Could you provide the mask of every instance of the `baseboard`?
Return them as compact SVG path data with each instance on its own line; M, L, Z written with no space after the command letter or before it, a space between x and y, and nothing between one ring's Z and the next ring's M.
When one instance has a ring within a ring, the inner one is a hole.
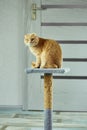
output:
M10 110L14 110L12 111L17 110L22 110L23 106L21 105L0 105L0 111Z

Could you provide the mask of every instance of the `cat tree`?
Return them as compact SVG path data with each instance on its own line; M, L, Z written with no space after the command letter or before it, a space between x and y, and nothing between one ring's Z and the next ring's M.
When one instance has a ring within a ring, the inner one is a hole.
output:
M27 70L26 68L26 72L27 74L34 73L44 73L44 130L52 130L52 106L53 92L52 87L53 89L52 84L52 79L53 79L52 75L53 73L62 74L67 73L69 70L69 68L65 68L53 69L48 68L50 69L32 69L28 68Z

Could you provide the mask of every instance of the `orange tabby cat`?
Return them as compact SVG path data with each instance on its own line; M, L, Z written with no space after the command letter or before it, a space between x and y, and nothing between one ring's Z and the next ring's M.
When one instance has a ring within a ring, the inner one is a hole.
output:
M35 34L34 33L32 34L26 34L24 37L24 42L28 47L29 45L30 50L36 57L36 62L32 62L32 67L35 68L61 68L62 64L62 51L60 46L56 41L48 39L46 39L39 37Z

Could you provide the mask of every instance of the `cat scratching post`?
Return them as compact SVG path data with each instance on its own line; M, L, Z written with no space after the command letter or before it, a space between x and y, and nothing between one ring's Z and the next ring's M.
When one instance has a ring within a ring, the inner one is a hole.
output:
M44 130L52 130L52 101L53 97L52 84L52 74L50 74L46 73L45 75L44 73L44 110L45 114L43 115L45 115L44 120Z
M69 68L65 68L53 69L28 69L30 68L26 69L27 74L32 73L44 73L44 113L45 111L44 116L44 130L52 130L52 106L53 92L52 87L53 89L52 84L52 78L53 80L52 74L55 73L63 74L69 71Z

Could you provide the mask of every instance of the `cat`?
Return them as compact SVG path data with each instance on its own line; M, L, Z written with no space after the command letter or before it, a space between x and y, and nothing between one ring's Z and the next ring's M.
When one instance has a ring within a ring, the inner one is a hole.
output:
M28 46L30 50L36 57L36 62L32 62L32 67L35 68L61 68L62 66L62 50L60 46L55 40L47 39L39 37L34 33L30 34L26 34L24 37L24 43Z

